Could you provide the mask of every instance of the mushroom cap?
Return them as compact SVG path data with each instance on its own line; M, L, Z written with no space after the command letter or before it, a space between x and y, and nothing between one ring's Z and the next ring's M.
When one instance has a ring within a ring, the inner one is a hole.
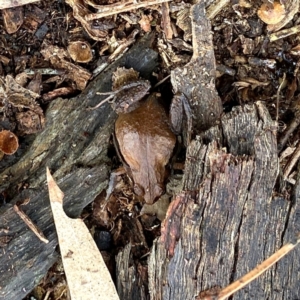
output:
M276 24L283 20L286 14L286 11L284 5L280 4L280 3L276 1L272 4L268 3L263 3L259 9L257 13L258 17L265 23L271 25Z
M83 41L74 41L69 44L67 49L69 54L74 61L81 63L87 63L92 60L93 57L90 45L87 42Z
M16 135L10 131L8 130L4 130L0 132L0 150L5 154L10 155L14 154L17 150L19 146L18 139Z

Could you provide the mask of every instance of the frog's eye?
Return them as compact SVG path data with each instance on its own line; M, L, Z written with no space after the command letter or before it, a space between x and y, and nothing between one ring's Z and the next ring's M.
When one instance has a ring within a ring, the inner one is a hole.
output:
M143 197L145 193L144 189L138 184L135 184L134 187L134 193L138 196L139 196Z
M158 197L162 195L164 191L164 187L163 189L162 185L158 184L156 184L154 189L154 193L155 197Z

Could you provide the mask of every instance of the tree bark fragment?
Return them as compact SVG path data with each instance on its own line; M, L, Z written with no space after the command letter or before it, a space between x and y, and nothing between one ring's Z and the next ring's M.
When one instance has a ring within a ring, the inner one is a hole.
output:
M36 286L56 260L57 256L55 249L57 245L57 239L51 211L46 181L46 166L49 167L61 189L65 193L64 208L69 217L78 217L85 206L92 202L97 195L106 187L110 169L110 164L107 154L108 145L116 115L108 104L94 111L87 110L88 106L93 106L106 96L97 95L97 91L106 92L111 91L111 83L112 73L119 67L135 68L143 77L148 78L157 65L157 53L151 50L152 38L150 34L139 42L127 53L96 78L80 96L72 99L57 99L51 103L46 113L46 125L44 130L37 135L34 141L27 151L18 162L0 173L0 192L6 191L11 201L0 209L0 229L6 229L0 232L0 239L6 236L9 243L0 250L0 299L7 300L22 299ZM13 210L15 202L30 198L29 204L22 207L24 211L41 230L49 241L49 244L42 243ZM19 185L26 183L30 187L26 190L19 191Z

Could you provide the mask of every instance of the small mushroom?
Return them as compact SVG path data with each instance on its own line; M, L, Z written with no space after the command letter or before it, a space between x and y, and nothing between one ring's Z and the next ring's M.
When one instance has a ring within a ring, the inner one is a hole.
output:
M17 150L19 146L18 139L16 135L10 131L6 130L4 130L0 132L0 150L5 154L10 155L14 154Z
M81 63L87 63L91 61L93 57L90 45L87 42L83 41L75 41L70 43L67 49L68 49L69 54L74 61Z
M263 3L259 9L257 13L259 18L265 23L270 25L276 24L283 20L286 14L286 11L284 5L280 4L279 2L275 1L273 4L269 3Z

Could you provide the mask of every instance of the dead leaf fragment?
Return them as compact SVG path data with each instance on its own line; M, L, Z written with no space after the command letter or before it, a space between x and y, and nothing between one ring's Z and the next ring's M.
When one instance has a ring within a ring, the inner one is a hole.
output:
M19 146L18 139L16 135L10 131L8 130L4 130L0 132L0 150L5 154L10 155L14 154L17 150Z
M300 44L296 45L298 46L293 47L290 51L291 54L296 56L300 56Z
M78 20L92 39L99 41L100 41L104 40L107 35L107 31L92 28L92 23L91 21L87 21L86 18L91 12L85 5L82 0L66 0L67 1L65 2L71 6L73 10L73 14L74 18Z
M283 20L286 14L285 7L281 4L279 2L275 1L272 6L272 4L268 2L262 4L257 13L259 18L265 23L268 24L276 24Z
M12 76L8 75L6 78L1 80L2 85L0 88L0 97L3 105L0 110L7 114L8 113L15 114L18 122L18 127L19 131L18 134L28 134L35 133L43 128L45 120L43 112L39 104L35 99L41 95L32 91L21 86L17 82ZM18 108L17 113L15 108Z
M74 61L81 63L87 63L92 60L93 56L92 54L91 47L88 42L82 41L75 41L70 43L67 49L69 54Z
M47 178L50 201L59 242L62 260L70 292L71 298L75 300L84 299L111 300L119 300L117 292L111 277L100 252L97 247L92 237L82 219L70 219L65 213L62 206L64 193L59 188L52 177L47 167Z
M14 7L23 6L27 4L39 1L40 0L13 0L15 1L9 0L1 0L0 3L0 9L12 8Z
M4 9L2 12L5 28L8 34L12 34L18 31L18 30L21 26L23 24L24 18L23 11L23 7L15 7L17 8L9 9Z
M137 23L139 23L143 31L144 30L146 32L150 32L151 30L151 23L152 19L153 19L151 15L142 15L141 20Z
M52 65L56 68L61 69L65 69L67 74L64 74L65 78L69 78L71 80L75 82L77 89L84 90L86 86L88 81L92 75L85 69L70 62L65 59L70 57L67 52L63 49L56 46L50 45L44 42L43 48L41 52L45 59L50 61Z

